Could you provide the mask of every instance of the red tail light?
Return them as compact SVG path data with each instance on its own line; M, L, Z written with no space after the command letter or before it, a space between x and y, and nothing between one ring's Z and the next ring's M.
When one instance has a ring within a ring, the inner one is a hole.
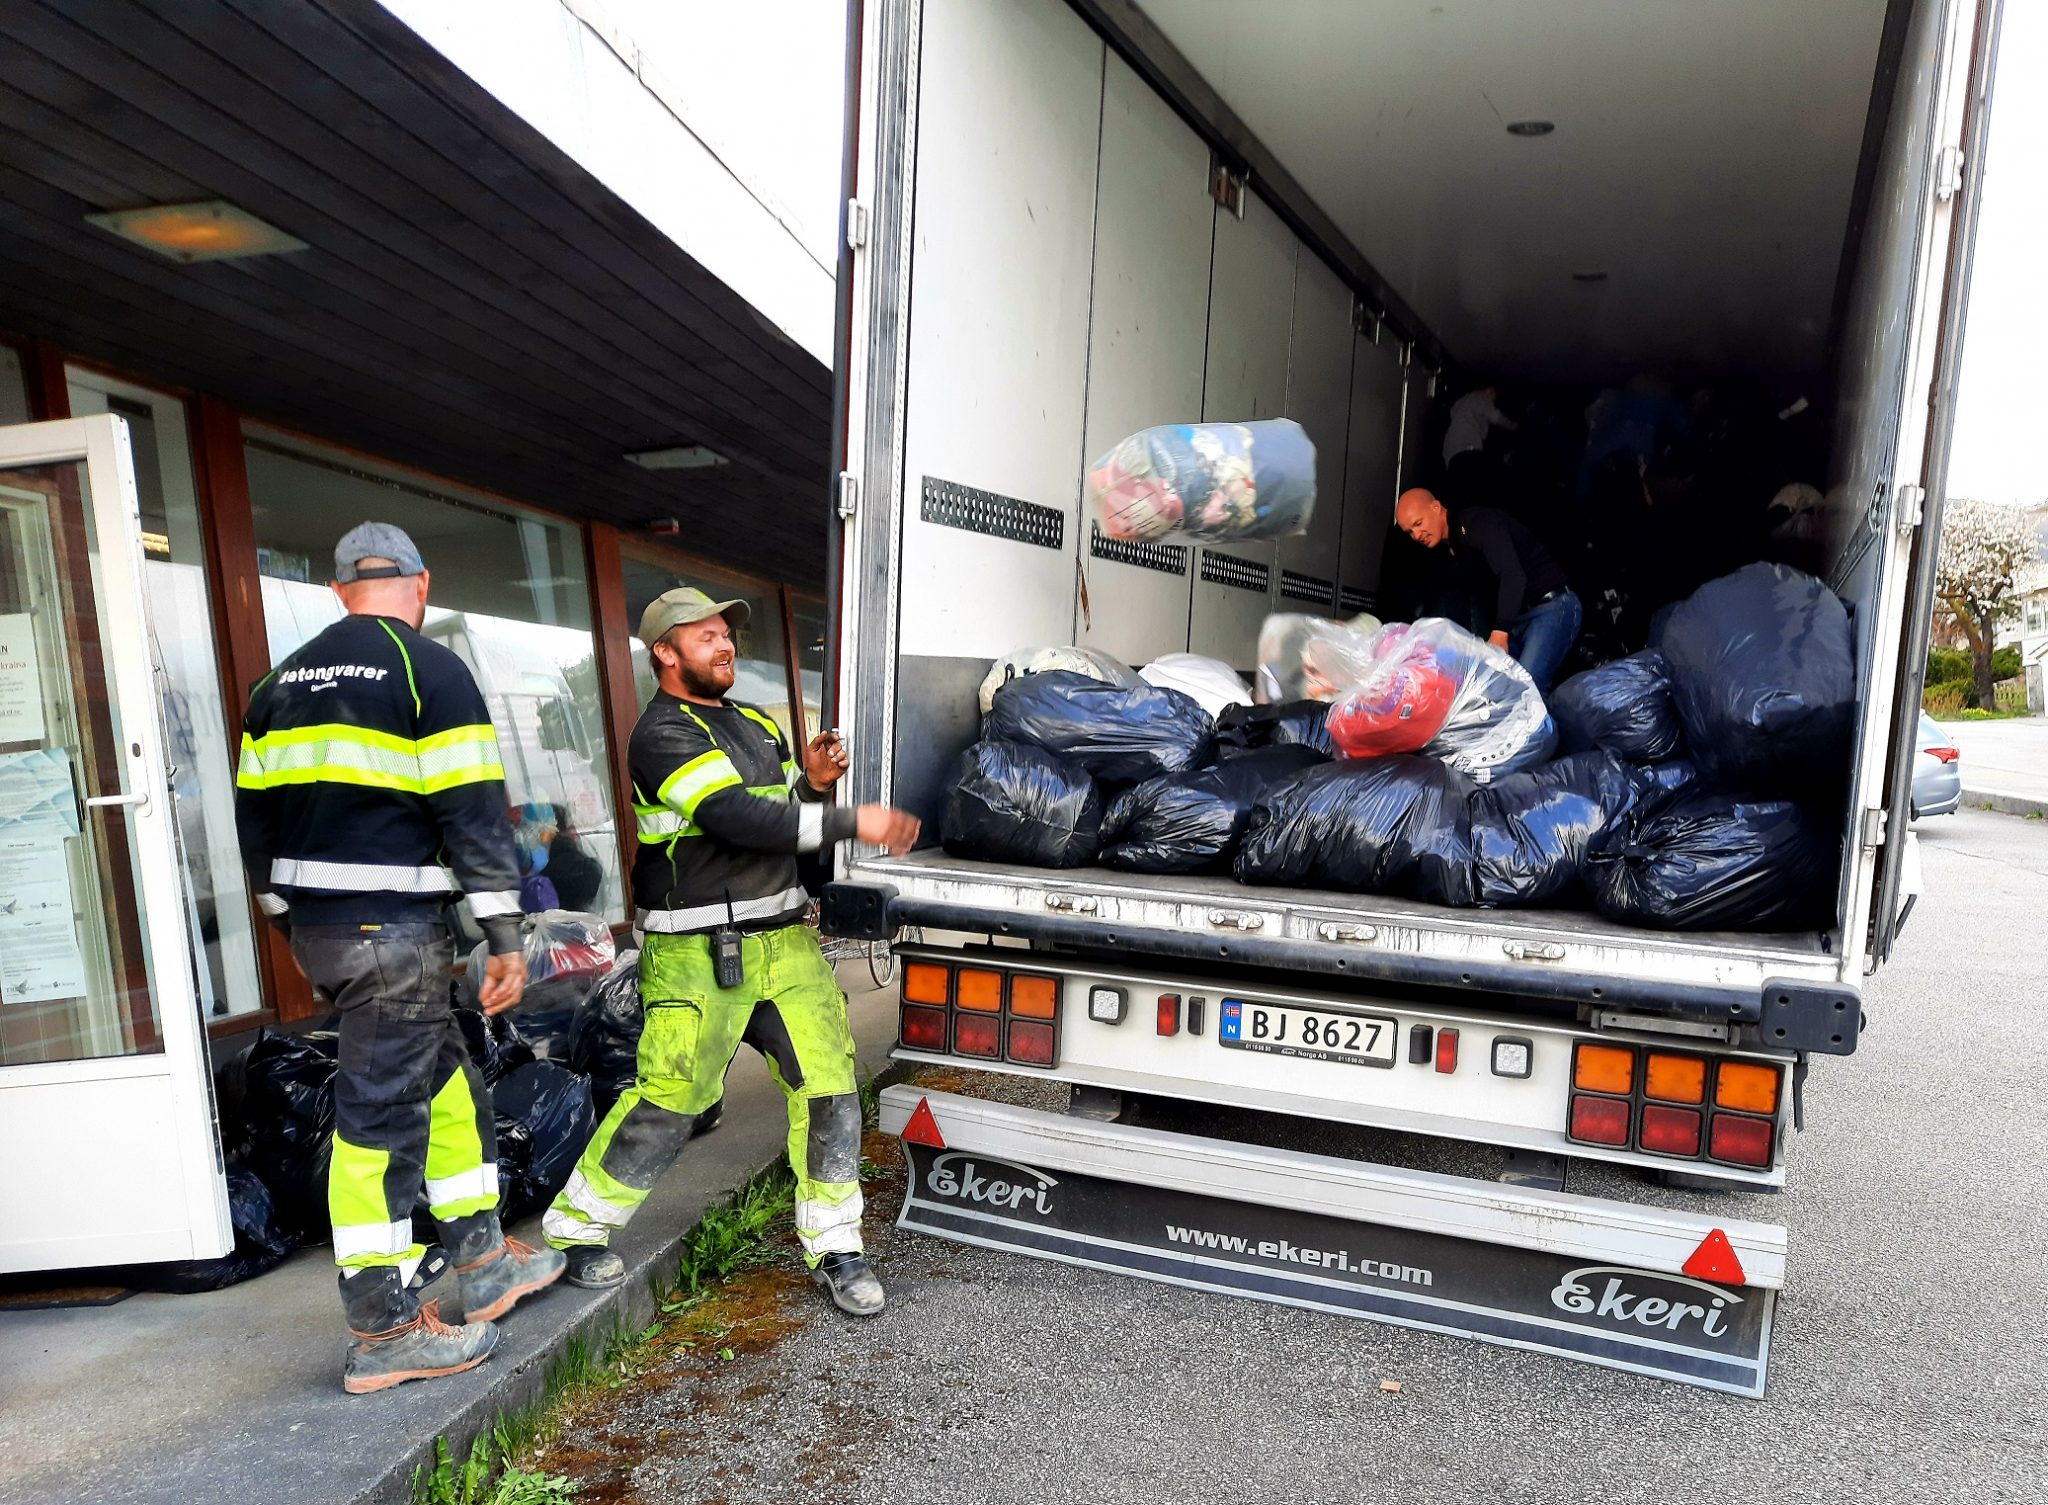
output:
M1713 1119L1710 1138L1710 1154L1713 1159L1754 1167L1768 1167L1772 1162L1776 1132L1774 1123L1766 1119L1753 1118L1718 1112Z
M1451 1074L1457 1070L1459 1047L1459 1032L1456 1028L1446 1027L1438 1029L1436 1041L1435 1070L1440 1073Z
M1052 1024L1013 1018L1008 1025L1008 1059L1016 1063L1050 1068L1055 1064L1056 1048L1056 1027Z
M1625 1099L1577 1095L1572 1102L1568 1137L1584 1142L1625 1147L1629 1142L1631 1104Z
M1181 997L1175 994L1158 995L1156 1017L1156 1033L1164 1038L1179 1034L1181 1019Z
M1647 1103L1643 1107L1639 1140L1641 1149L1654 1153L1697 1158L1701 1144L1702 1114L1698 1110Z
M1952 746L1941 746L1922 749L1944 764L1954 763L1959 758L1959 750Z
M942 1052L947 1048L947 1015L946 1010L907 1004L902 1008L900 1038L904 1046L915 1049Z
M1002 1040L1000 1021L992 1015L961 1012L954 1016L954 1049L958 1054L993 1059L1000 1057Z

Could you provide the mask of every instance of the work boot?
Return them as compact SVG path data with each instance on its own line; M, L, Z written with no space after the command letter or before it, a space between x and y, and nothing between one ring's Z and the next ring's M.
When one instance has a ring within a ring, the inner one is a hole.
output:
M604 1245L574 1245L563 1251L566 1261L566 1278L572 1285L592 1289L605 1289L622 1283L627 1275L623 1260Z
M437 1301L423 1304L410 1322L381 1332L367 1333L352 1330L353 1341L345 1358L344 1387L349 1394L361 1394L381 1390L411 1380L446 1376L472 1369L483 1362L496 1345L497 1328L487 1322L453 1328L440 1320Z
M883 1285L862 1252L838 1252L824 1255L812 1272L812 1279L826 1290L834 1304L846 1313L857 1316L870 1316L880 1313L885 1306L886 1294Z
M553 1248L536 1248L508 1236L493 1250L472 1264L456 1266L462 1307L467 1324L494 1322L507 1314L518 1301L549 1286L562 1275L567 1260Z

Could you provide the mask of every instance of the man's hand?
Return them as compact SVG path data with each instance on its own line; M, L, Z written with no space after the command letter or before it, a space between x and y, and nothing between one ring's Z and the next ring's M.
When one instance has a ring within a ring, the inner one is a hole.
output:
M479 992L479 1002L485 1015L495 1015L515 1006L523 995L527 972L523 950L489 955L486 959L485 977Z
M829 790L847 770L849 760L843 743L835 732L823 732L811 738L805 749L803 761L806 777L814 789Z
M921 821L907 812L883 805L864 805L857 810L857 837L860 841L886 848L892 855L901 856L908 852L917 840L921 830Z
M1509 650L1509 636L1507 632L1502 630L1495 630L1489 634L1488 643L1505 651Z

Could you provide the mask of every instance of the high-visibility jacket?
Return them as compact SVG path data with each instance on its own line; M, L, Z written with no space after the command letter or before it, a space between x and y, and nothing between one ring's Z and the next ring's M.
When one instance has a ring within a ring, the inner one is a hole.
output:
M257 684L247 713L237 778L237 820L244 857L265 913L290 913L293 924L382 923L436 918L456 896L465 894L494 951L518 950L519 874L498 742L476 682L458 655L393 618L353 614L322 631Z
M827 795L812 788L775 723L757 708L731 701L703 706L663 692L652 698L636 725L629 747L638 841L632 872L637 924L644 932L682 934L708 931L731 917L750 929L800 920L808 899L795 858L852 837L858 821L854 811L826 805Z

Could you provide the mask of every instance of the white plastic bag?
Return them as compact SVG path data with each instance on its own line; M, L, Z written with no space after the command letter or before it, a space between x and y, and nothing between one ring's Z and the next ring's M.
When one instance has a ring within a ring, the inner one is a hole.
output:
M984 716L990 712L995 692L1008 680L1027 674L1060 671L1074 672L1122 688L1135 688L1143 682L1132 669L1110 655L1094 649L1070 645L1041 647L1020 647L996 659L979 687L979 709Z
M1251 693L1240 676L1224 661L1195 654L1179 653L1164 655L1138 670L1140 678L1155 687L1179 690L1193 698L1212 716L1218 716L1229 705L1248 705L1252 703Z

